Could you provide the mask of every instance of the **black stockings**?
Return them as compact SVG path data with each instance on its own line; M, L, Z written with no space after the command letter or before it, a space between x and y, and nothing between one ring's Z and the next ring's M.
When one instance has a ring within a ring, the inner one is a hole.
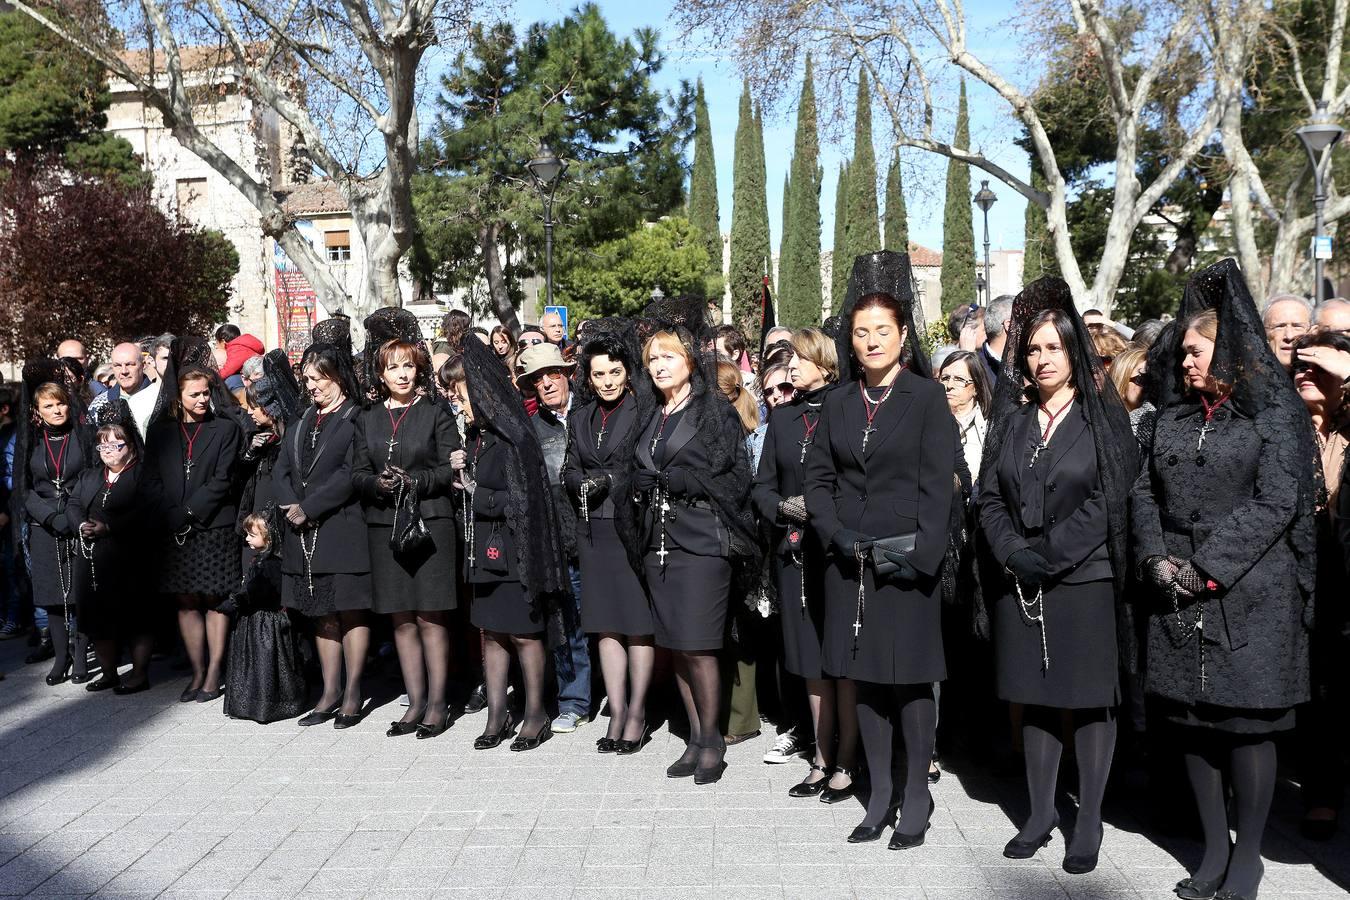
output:
M49 611L48 619L51 640L55 655L50 675L57 677L63 676L68 665L74 675L83 676L88 673L87 661L88 638L78 630L78 624L72 617L71 624L74 628L73 635L68 631L62 610Z
M1205 852L1200 866L1194 874L1195 880L1208 881L1223 878L1223 888L1245 897L1255 897L1263 872L1260 850L1272 799L1276 772L1276 751L1273 741L1229 742L1225 745L1208 736L1201 736L1204 746L1197 745L1185 755L1186 767L1196 799L1205 842ZM1224 785L1225 767L1230 778L1235 802L1237 840L1230 848Z
M725 745L720 730L721 677L718 656L714 651L672 651L677 684L689 720L690 740L678 762L687 764L696 760L699 767L707 769L714 768L720 764L725 754Z
M229 630L229 617L210 608L216 604L216 599L195 595L178 595L178 614L180 632L193 673L190 687L210 691L219 689Z
M931 685L884 685L857 681L857 718L871 784L864 825L877 826L888 817L894 793L892 767L894 720L898 716L906 757L906 779L900 819L896 826L896 832L911 835L922 833L929 819L931 797L927 780L928 765L934 749L937 713Z
M362 707L361 680L369 644L369 630L363 610L343 611L317 619L315 629L316 644L323 678L323 693L315 708L321 711L330 711L341 701L341 712L345 715L357 715Z
M1067 854L1090 856L1099 849L1102 838L1102 802L1112 762L1117 734L1117 721L1111 709L1070 710L1079 780L1079 809L1074 832ZM1063 749L1062 735L1063 711L1047 707L1025 706L1022 730L1030 813L1018 834L1019 840L1034 841L1053 827L1057 819L1055 803L1058 771Z
M488 717L484 734L496 734L504 726L508 713L508 685L512 653L518 658L525 691L525 702L520 731L523 736L534 737L548 721L544 706L544 679L546 668L546 655L543 638L538 635L512 635L485 630L483 654L485 688L488 705Z
M448 703L449 639L445 612L401 612L393 614L394 637L405 688L409 698L409 706L401 721L405 723L421 722L436 727L445 721Z
M626 636L614 633L601 633L597 644L610 715L606 736L612 740L641 740L645 727L645 702L654 667L655 651L652 636Z

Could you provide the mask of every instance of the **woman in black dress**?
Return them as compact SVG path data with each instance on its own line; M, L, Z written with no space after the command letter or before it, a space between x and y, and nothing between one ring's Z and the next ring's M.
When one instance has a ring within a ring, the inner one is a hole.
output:
M542 450L506 371L487 345L473 338L463 343L463 356L453 357L441 370L441 378L448 382L467 424L466 465L459 483L466 493L466 531L468 578L471 588L470 622L484 632L483 662L488 715L484 732L474 742L474 749L491 750L512 734L514 725L506 702L512 655L519 663L526 698L519 735L510 745L511 751L532 751L552 736L544 702L546 663L545 633L552 630L560 639L565 632L555 618L562 606L557 599L570 588L567 563Z
M598 635L598 649L610 716L607 734L596 741L598 752L637 753L646 735L646 695L651 682L655 657L652 616L646 593L633 570L625 564L625 551L616 526L614 496L617 484L630 480L642 405L650 410L651 398L637 395L633 384L637 355L623 333L604 333L587 341L579 354L577 400L568 418L567 450L561 476L577 509L577 543L583 593L581 611L583 631Z
M1275 736L1293 726L1294 706L1309 700L1309 613L1316 573L1316 448L1305 408L1267 341L1243 276L1230 259L1194 275L1187 287L1176 323L1153 347L1147 367L1159 404L1148 464L1131 491L1133 550L1149 592L1146 689L1155 699L1161 722L1172 729L1171 743L1182 750L1205 836L1205 853L1198 869L1176 887L1180 898L1255 898L1264 867L1259 854L1276 778ZM1225 780L1232 787L1237 841L1230 845Z
M657 409L641 427L633 489L646 499L643 525L636 533L644 537L641 559L652 603L656 644L673 651L677 684L690 724L690 738L684 753L667 770L667 777L693 777L696 785L719 781L725 769L725 744L720 725L721 690L718 652L722 649L733 576L733 544L752 546L757 537L751 525L748 506L751 472L741 419L715 388L715 360L707 360L706 372L696 348L706 346L702 303L686 318L693 330L677 325L659 330L646 340L642 357L656 391Z
M877 840L892 817L892 742L897 718L904 741L907 774L900 819L889 846L901 850L923 844L932 809L927 774L935 740L936 712L933 685L947 676L941 632L940 570L947 551L959 447L942 389L932 378L917 339L908 256L884 251L855 259L838 339L840 360L849 360L850 377L826 395L806 463L804 493L810 524L830 558L824 576L826 605L821 667L828 675L858 681L858 720L871 786L865 819L849 836L850 843Z
M788 792L793 797L820 796L823 802L837 802L853 795L854 760L858 737L855 684L848 678L830 678L822 668L821 645L825 611L824 584L825 552L816 533L809 528L804 496L805 461L816 434L826 390L839 379L835 344L819 329L809 328L794 333L789 371L795 391L794 398L772 410L753 490L754 502L762 519L773 524L771 548L775 562L783 647L783 666L790 673L805 680L815 739L815 755L806 778Z
M455 513L450 494L455 477L450 454L461 447L454 420L439 401L430 370L430 360L421 344L392 339L378 348L373 380L379 399L357 418L353 478L367 519L375 612L392 614L395 640L409 705L402 719L392 723L386 734L391 738L416 732L419 738L432 738L444 732L447 720L449 655L447 614L457 606ZM402 536L412 510L418 511L429 535L414 547L393 550L390 542Z
M66 509L71 490L82 472L94 458L79 420L81 408L63 381L67 374L61 360L41 360L27 362L23 374L24 396L19 420L21 425L15 449L15 495L27 524L26 554L34 605L46 611L55 658L45 682L51 686L70 678L75 684L88 681L87 639L77 626L72 564L77 554L76 522L70 522Z
M323 683L322 693L313 710L299 720L298 725L313 726L332 719L339 730L359 722L363 699L361 682L370 639L367 613L372 605L367 531L352 479L355 425L360 412L356 381L349 356L338 346L315 342L305 351L300 369L310 404L287 432L273 473L273 491L285 520L282 536L282 604L313 619Z
M247 386L245 392L246 408L255 430L247 442L242 455L240 476L244 486L239 506L239 530L242 538L248 536L243 521L253 513L268 513L276 507L273 473L287 429L300 416L304 405L298 384L285 351L277 349L269 352L263 359L263 376ZM245 545L243 552L243 567L247 568L254 555L253 550ZM277 556L281 550L273 547Z
M144 538L147 504L142 485L144 447L132 413L125 399L100 407L94 426L99 463L84 470L72 491L66 515L79 535L76 567L81 627L91 638L102 676L86 685L86 691L95 692L110 689L120 695L139 693L149 688L147 671L153 645L151 622L155 597L145 595L143 574L147 559L139 553ZM124 681L119 674L120 651L125 645L131 650L132 670Z
M993 564L982 585L997 596L993 618L998 696L1024 706L1022 733L1031 814L1003 852L1010 858L1028 858L1048 843L1058 820L1054 803L1062 743L1062 713L1070 711L1079 779L1079 813L1062 867L1075 875L1095 869L1102 839L1101 807L1116 740L1115 708L1119 702L1117 622L1128 529L1124 513L1138 465L1127 414L1102 368L1065 282L1046 277L1030 285L1016 298L1007 327L1008 339L985 449L977 518Z
M210 372L194 367L177 370L173 366L162 390L172 395L164 415L150 426L146 441L146 479L149 495L157 499L159 523L168 531L160 573L159 590L177 597L179 629L194 674L179 698L181 702L208 702L221 696L221 670L227 643L229 618L214 609L236 586L240 577L241 549L236 526L238 498L236 469L244 435L233 419L213 411Z

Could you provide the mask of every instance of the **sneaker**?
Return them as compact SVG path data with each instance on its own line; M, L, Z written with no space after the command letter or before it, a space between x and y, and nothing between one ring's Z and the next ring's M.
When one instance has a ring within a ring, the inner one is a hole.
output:
M0 629L0 640L8 640L24 636L27 632L27 628L14 622L6 622Z
M560 713L552 722L550 728L555 733L570 733L575 731L579 727L589 721L584 717L570 711Z
M773 746L763 757L764 762L770 764L781 764L790 762L795 759L807 757L812 746L797 736L794 729L789 729L778 736Z

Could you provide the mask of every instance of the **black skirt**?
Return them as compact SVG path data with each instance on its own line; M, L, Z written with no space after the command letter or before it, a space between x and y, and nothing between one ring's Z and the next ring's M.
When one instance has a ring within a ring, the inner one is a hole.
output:
M282 603L286 608L293 609L304 615L317 618L343 612L370 610L372 605L370 573L352 574L341 573L337 574L316 574L312 576L313 592L310 591L310 583L306 576L284 574L282 581Z
M845 570L836 559L830 561L825 575L826 597L824 638L822 642L823 668L827 675L880 684L926 684L946 679L945 656L941 631L941 603L937 579L926 579L917 587L904 587L886 578L878 588L871 565L865 569L865 593L861 629L854 635L858 598L857 565L850 561Z
M367 526L373 591L373 610L378 613L421 611L447 611L457 608L455 561L455 524L452 518L433 518L424 521L433 539L426 548L411 556L395 554L389 545L392 526L373 524Z
M230 643L225 685L224 712L227 716L265 723L300 716L307 708L307 688L297 638L287 613L281 610L257 610L241 616L235 624Z
M166 541L158 589L165 594L196 594L209 596L224 597L239 587L241 575L240 538L232 523L223 527L190 531L180 547L177 538L171 537Z
M644 559L647 582L650 590L655 642L660 647L684 651L720 650L723 646L732 571L731 563L724 557L695 555L678 548L668 548L666 565L662 568L655 551L649 551Z
M1206 704L1189 704L1160 697L1155 699L1157 713L1170 725L1190 729L1199 729L1206 733L1245 736L1255 736L1273 734L1293 729L1295 725L1295 708L1249 709L1217 706Z
M487 631L518 636L532 636L542 634L546 629L545 617L539 604L529 602L519 581L500 581L473 584L470 612L470 621L473 626Z
M822 577L823 562L815 558L808 559L803 586L803 568L780 555L775 559L783 648L782 664L787 671L802 678L819 679L824 677L821 648L824 629L824 603Z
M76 597L72 588L73 568L73 555L79 552L77 543L72 539L56 537L41 525L31 523L28 527L29 555L29 572L34 605L50 612L63 610L68 598L73 614Z
M577 541L582 587L581 619L583 631L587 633L605 632L626 635L652 635L654 626L650 604L641 583L630 565L613 519L592 518L588 525L580 522Z
M1120 699L1114 589L1111 581L1097 581L1080 584L1058 584L1044 598L1045 635L1050 667L1044 668L1040 626L1027 620L1020 610L1017 596L1005 594L997 600L994 612L994 644L998 697L1010 702L1066 709L1104 708L1116 705ZM1023 594L1029 603L1035 598Z

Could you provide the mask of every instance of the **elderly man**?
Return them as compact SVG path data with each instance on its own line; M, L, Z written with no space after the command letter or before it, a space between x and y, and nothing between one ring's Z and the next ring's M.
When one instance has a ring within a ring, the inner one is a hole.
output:
M589 720L591 667L586 637L580 626L581 572L575 557L575 516L561 479L567 439L567 417L572 401L569 378L576 365L565 361L559 348L551 343L542 343L525 348L517 358L517 381L523 392L536 396L539 405L531 420L543 451L562 531L562 539L569 552L569 572L572 582L572 615L568 616L566 644L555 649L554 660L558 686L558 713L551 726L555 733L571 733Z
M153 382L144 375L144 359L139 346L130 342L123 342L114 347L111 356L115 384L106 392L95 399L91 405L91 417L105 405L116 402L119 398L126 400L140 432L144 435L160 389L158 382Z
M1317 330L1323 332L1332 332L1342 334L1350 334L1350 300L1338 297L1325 300L1316 307L1314 321Z
M567 347L567 340L564 326L561 315L556 312L546 312L539 323L548 341L561 349Z
M1312 323L1313 313L1312 305L1303 297L1291 294L1282 294L1269 299L1263 311L1263 323L1269 342L1279 361L1288 371L1291 367L1293 342L1309 331Z
M1006 327L1015 300L1014 296L1005 294L995 298L986 309L984 319L984 327L986 340L980 351L980 356L990 375L991 384L996 381L1002 366L1002 360L1007 339Z

